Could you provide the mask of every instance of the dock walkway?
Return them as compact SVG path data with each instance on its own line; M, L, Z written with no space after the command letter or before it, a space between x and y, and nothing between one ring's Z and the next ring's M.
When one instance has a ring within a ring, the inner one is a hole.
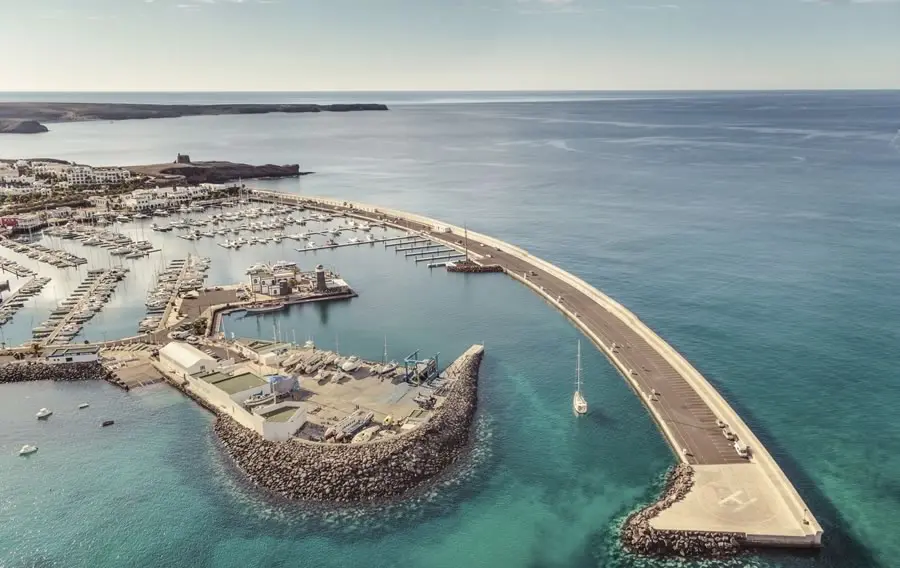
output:
M731 406L693 366L631 312L589 284L522 249L490 237L421 216L360 203L266 191L254 190L254 199L282 203L292 203L367 220L380 220L461 252L464 237L468 239L469 258L502 267L507 274L525 284L568 317L608 357L648 409L678 458L695 470L695 484L689 495L650 522L656 529L738 533L750 544L761 546L820 547L823 530L773 458ZM751 450L749 459L740 456L717 422L721 421Z

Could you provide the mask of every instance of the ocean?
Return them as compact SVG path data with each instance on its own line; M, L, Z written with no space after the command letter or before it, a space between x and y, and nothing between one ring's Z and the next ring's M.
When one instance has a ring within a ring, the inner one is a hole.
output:
M171 161L181 151L194 159L297 164L314 175L247 185L358 200L433 216L517 244L596 285L639 315L714 383L766 444L825 528L825 547L816 553L769 552L741 557L734 566L802 568L900 567L900 421L896 420L900 262L900 92L596 93L243 93L1 94L0 99L150 102L386 102L390 112L194 117L161 120L51 124L47 134L0 136L0 158L56 157L96 165L124 165ZM336 268L360 294L350 301L225 322L236 335L272 337L274 322L284 335L378 359L386 337L392 358L420 349L448 363L472 343L485 342L474 453L461 468L410 502L380 509L320 510L276 501L246 485L215 446L210 415L162 384L124 393L106 384L25 384L0 386L0 567L231 566L614 567L667 565L662 561L630 558L617 547L615 531L625 515L652 499L667 468L676 461L640 402L595 348L584 352L585 390L592 414L575 421L569 408L579 332L530 291L502 275L455 275L417 265L379 245L308 254L284 244L230 253L208 240L191 243L132 222L119 230L155 241L164 251L136 262L110 304L83 332L91 340L133 334L155 269L188 253L213 257L210 284L237 281L252 262L284 259ZM85 270L57 271L2 248L0 255L39 269L54 280L2 330L3 342L19 343L82 278ZM105 253L47 237L48 243L84 253L94 267L113 263ZM15 454L25 442L41 448L27 460ZM44 405L56 412L46 423L32 417ZM117 420L114 428L98 427L107 417Z

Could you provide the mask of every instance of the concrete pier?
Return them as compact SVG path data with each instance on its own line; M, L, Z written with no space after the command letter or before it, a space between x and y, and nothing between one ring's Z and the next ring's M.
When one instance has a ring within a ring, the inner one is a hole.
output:
M771 455L727 401L688 361L630 311L588 283L512 244L423 216L367 204L266 191L253 190L254 200L293 204L372 221L384 221L390 226L414 232L420 237L462 252L464 239L468 240L469 258L477 263L494 265L533 290L570 319L612 362L648 409L679 460L693 470L693 484L687 494L648 521L658 531L719 533L733 536L745 546L820 547L823 530ZM749 448L749 457L741 457L725 433L725 429Z

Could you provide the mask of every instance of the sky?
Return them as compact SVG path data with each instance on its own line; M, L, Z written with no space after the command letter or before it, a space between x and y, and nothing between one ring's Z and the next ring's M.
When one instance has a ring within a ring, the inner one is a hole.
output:
M0 91L201 91L606 90L802 89L857 89L900 88L900 0L0 0Z

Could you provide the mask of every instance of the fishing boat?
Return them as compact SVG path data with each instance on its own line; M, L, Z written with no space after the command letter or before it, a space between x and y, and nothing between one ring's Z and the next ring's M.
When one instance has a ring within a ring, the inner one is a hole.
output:
M255 306L251 306L246 308L246 313L249 315L254 315L275 312L284 309L285 305L284 303L275 303L266 305L266 304Z
M573 398L573 409L576 415L582 415L587 414L588 406L581 392L582 382L581 356L580 341L579 339L577 350L576 373L576 389Z

